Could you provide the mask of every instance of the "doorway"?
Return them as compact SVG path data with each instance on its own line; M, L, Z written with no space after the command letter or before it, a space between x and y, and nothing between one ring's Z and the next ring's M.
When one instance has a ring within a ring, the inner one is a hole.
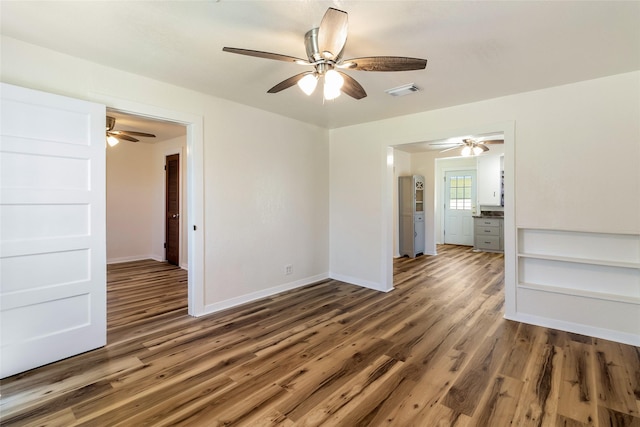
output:
M183 175L188 173L188 167L181 165L182 153L186 151L187 130L184 125L158 121L128 113L108 111L109 115L115 118L115 131L145 132L156 137L130 141L125 140L106 149L107 167L107 262L113 263L151 259L157 261L166 261L186 269L188 264L188 251L182 248L188 246L189 235L186 231L186 224L182 219L183 203L184 196L188 193Z
M425 133L418 143L417 140L402 142L387 146L384 152L386 157L384 164L386 187L383 193L383 203L385 210L386 223L382 234L383 248L383 255L380 261L382 266L383 288L387 290L393 289L393 275L394 233L397 237L397 225L394 219L394 199L397 183L394 179L394 168L408 165L409 169L403 172L419 173L426 177L427 190L432 193L425 199L426 254L437 255L437 241L443 242L442 233L443 181L444 172L438 161L452 158L449 153L441 154L436 151L429 152L428 146L429 142L443 141L463 135L471 137L501 134L504 140L504 259L505 281L505 316L511 316L515 311L515 250L516 246L515 225L515 197L514 186L515 164L514 160L515 132L515 122L507 121L498 123L479 125L453 130ZM455 170L469 169L466 165ZM396 157L401 161L400 166L396 161ZM475 208L479 212L480 206ZM459 159L463 157L454 156Z
M186 133L186 146L182 152L180 169L184 178L181 183L182 196L184 203L180 219L184 222L183 231L181 235L182 246L180 252L186 265L180 265L188 272L188 313L192 316L199 316L205 314L204 293L204 275L203 206L203 165L202 158L204 136L203 131L203 117L177 111L170 110L101 95L99 101L108 105L108 114L119 113L162 124L167 123L180 126ZM165 236L164 223L164 164L165 155L176 154L175 150L159 153L161 161L157 170L161 175L161 194L158 198L161 204L159 208L160 230L157 234L160 247L160 260L164 259L164 250L163 245ZM139 183L129 182L134 186Z
M443 215L444 219L443 231L445 244L451 244L469 246L474 246L473 219L472 215L475 209L476 191L476 170L465 170L461 171L445 171Z

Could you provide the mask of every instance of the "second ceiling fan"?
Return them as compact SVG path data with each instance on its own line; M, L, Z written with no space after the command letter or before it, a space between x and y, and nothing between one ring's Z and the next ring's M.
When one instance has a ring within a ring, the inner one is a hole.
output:
M487 145L492 144L503 144L505 140L501 139L481 140L466 138L459 141L446 141L429 143L429 146L436 148L444 148L440 153L460 148L462 148L461 155L464 156L478 155L489 150Z
M320 79L324 79L324 98L330 100L339 96L341 91L356 99L361 99L367 96L366 91L354 78L339 70L376 71L405 71L426 69L427 60L423 59L399 56L381 56L363 57L344 60L343 53L347 38L348 22L348 16L346 12L333 8L329 8L324 15L319 27L311 29L305 34L304 41L308 60L285 55L261 51L228 47L224 47L223 51L233 53L300 64L313 66L314 70L297 74L281 82L269 89L268 93L276 93L298 84L301 89L309 96L313 93Z
M143 132L122 130L114 130L116 119L110 116L106 116L106 133L107 143L112 147L118 144L122 140L133 142L137 142L140 140L133 136L142 137L146 137L155 138L155 135L153 134Z

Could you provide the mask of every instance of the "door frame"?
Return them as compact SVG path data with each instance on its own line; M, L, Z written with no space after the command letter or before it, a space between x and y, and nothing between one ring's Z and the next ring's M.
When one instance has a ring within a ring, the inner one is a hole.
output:
M515 218L516 214L515 175L515 120L501 122L472 125L461 124L461 128L435 131L426 130L422 133L390 142L382 147L380 154L382 173L384 179L384 187L381 192L382 214L382 228L380 238L382 243L380 259L382 287L388 291L393 289L393 203L394 181L393 177L394 159L393 151L395 147L422 141L444 140L462 135L487 134L502 132L504 136L504 169L505 173L504 186L505 195L504 220L505 310L505 318L514 318L516 311L516 237ZM426 227L426 233L425 250L435 255L436 241L436 223L434 218L435 210L436 196L435 193L425 207ZM430 177L425 176L427 185L433 185L436 192L438 187L432 180L438 179L434 166L434 175Z
M205 314L204 286L204 147L203 116L181 111L172 110L119 98L101 93L91 93L90 99L106 105L107 109L127 114L158 120L172 122L185 126L187 130L186 141L187 214L188 232L187 241L188 249L188 314L197 317Z

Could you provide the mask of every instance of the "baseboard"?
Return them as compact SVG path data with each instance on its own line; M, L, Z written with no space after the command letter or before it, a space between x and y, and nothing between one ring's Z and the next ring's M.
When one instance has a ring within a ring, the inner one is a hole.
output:
M328 274L324 273L280 285L259 291L211 304L205 306L203 312L198 314L197 317L203 316L217 312L261 299L311 284L320 281L330 278Z
M338 274L330 273L329 277L332 279L351 284L382 292L388 292L394 289L392 288L387 288L383 285L379 283L368 281L353 277Z
M640 346L640 336L638 335L613 330L594 327L581 324L553 319L520 313L515 313L515 315L504 315L505 319L564 331L608 340L634 346Z
M134 256L122 257L107 259L107 264L113 264L129 262L147 260L151 259L152 260L162 262L165 260L158 258L157 256L148 254L146 255L140 255Z

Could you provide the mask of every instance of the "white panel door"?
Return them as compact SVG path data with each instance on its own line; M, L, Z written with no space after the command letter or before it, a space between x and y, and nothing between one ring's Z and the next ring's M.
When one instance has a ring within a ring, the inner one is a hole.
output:
M105 159L105 106L9 85L1 84L0 143L0 379L5 377L106 345Z
M475 204L476 182L476 171L472 170L465 171L449 171L445 173L445 182L444 231L444 243L470 246L474 246L473 225L473 209Z

